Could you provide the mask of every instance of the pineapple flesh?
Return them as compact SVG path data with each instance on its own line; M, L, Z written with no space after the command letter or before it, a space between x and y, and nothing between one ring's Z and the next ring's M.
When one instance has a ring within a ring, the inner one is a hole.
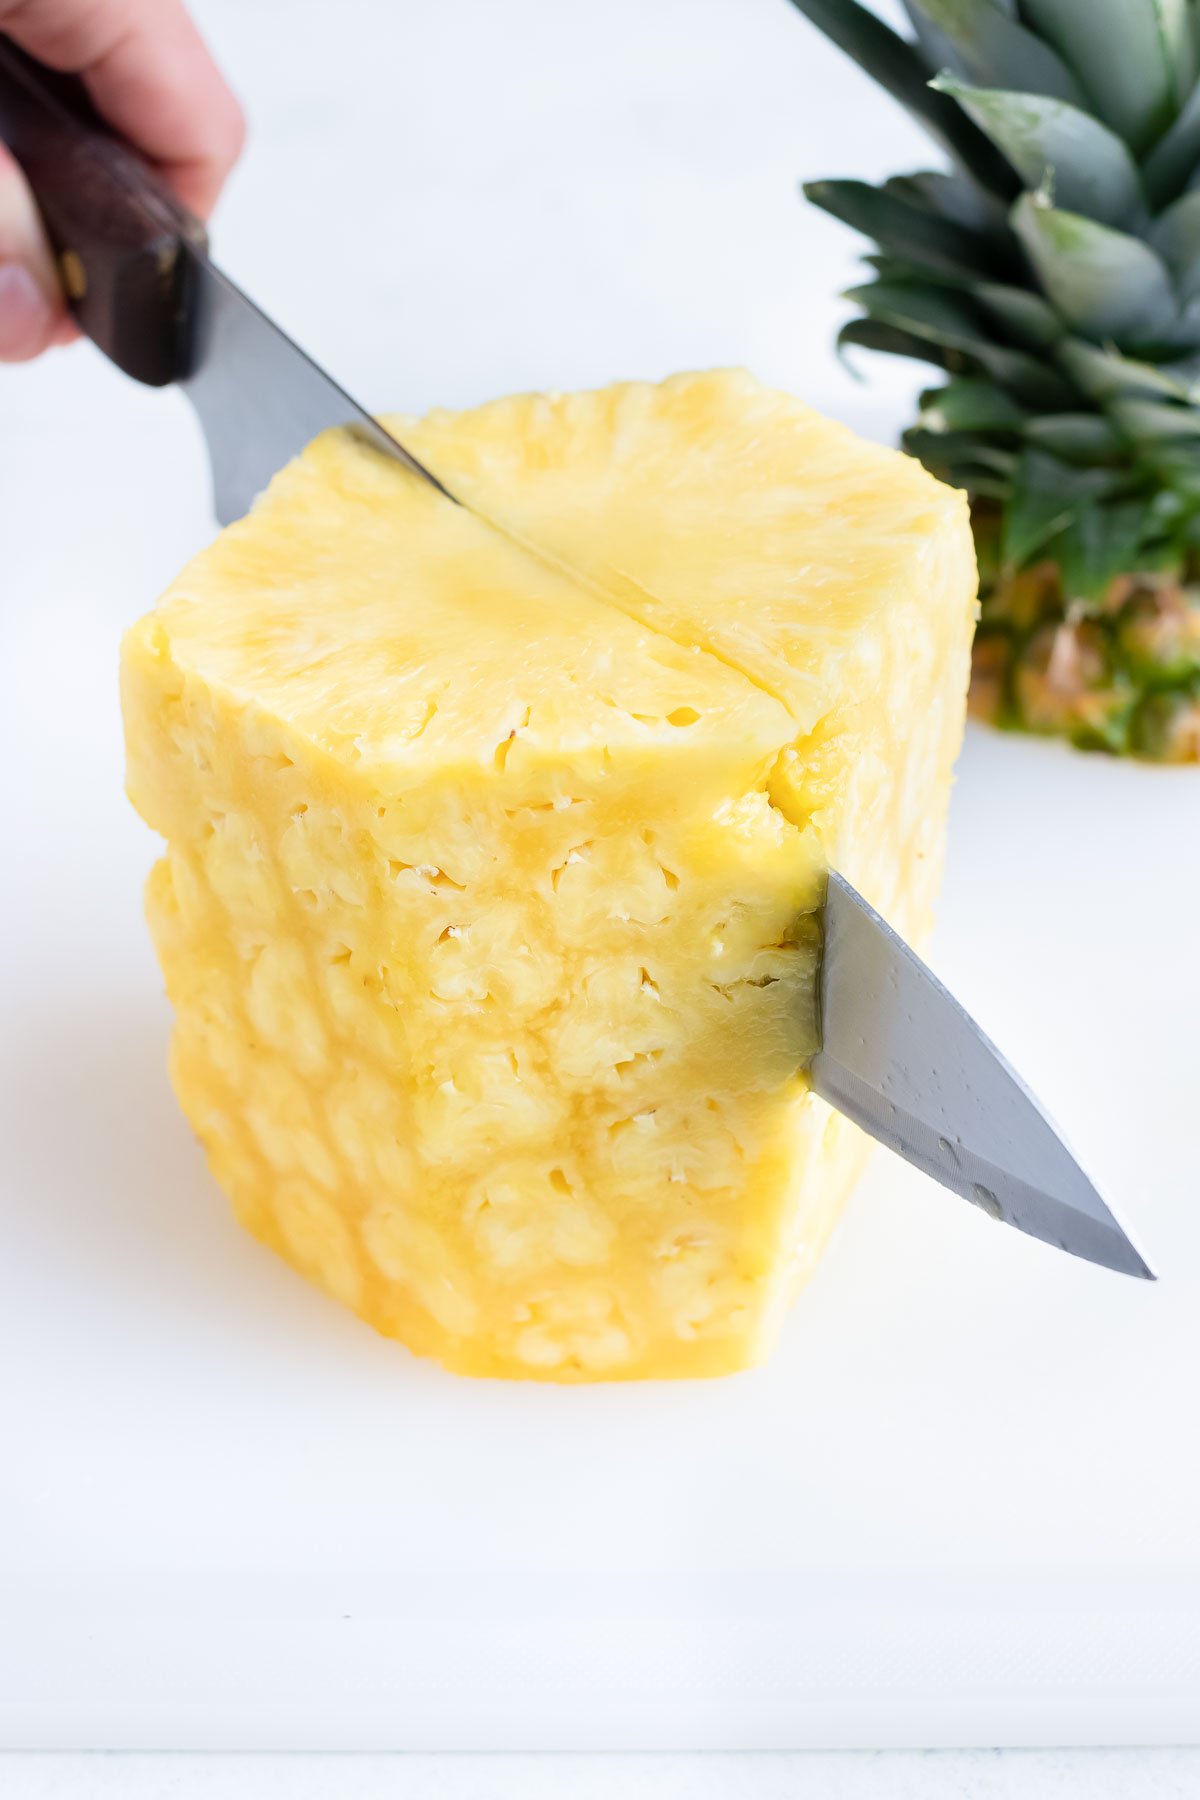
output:
M965 501L910 460L873 446L741 374L709 374L396 422L408 443L474 510L457 507L341 433L329 433L279 475L253 510L197 558L125 640L122 671L130 797L167 846L148 883L148 914L175 1013L171 1072L182 1105L245 1226L381 1331L463 1373L565 1380L722 1374L762 1360L792 1296L814 1265L864 1157L865 1139L810 1092L804 1069L819 1040L815 1001L824 875L835 864L918 946L927 934L967 683L976 580Z

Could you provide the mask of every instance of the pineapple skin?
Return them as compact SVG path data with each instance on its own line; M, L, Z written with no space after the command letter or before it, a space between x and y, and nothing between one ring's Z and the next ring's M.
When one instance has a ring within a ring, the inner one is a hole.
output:
M961 735L976 584L964 501L907 460L877 449L739 375L710 375L404 422L416 451L501 528L496 531L332 433L278 478L260 505L198 558L125 641L122 676L131 798L168 845L148 884L147 912L176 1016L170 1065L177 1094L243 1224L381 1332L461 1373L568 1381L723 1374L762 1361L828 1237L867 1152L865 1139L809 1091L823 875L834 863L919 946L929 930L952 766Z

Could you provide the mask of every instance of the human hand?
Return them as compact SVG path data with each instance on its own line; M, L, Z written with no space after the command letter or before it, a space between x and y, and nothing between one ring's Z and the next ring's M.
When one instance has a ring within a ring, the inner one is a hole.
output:
M153 162L187 206L206 218L243 146L244 123L241 111L180 0L0 0L0 32L49 66L81 75L98 110L113 127ZM32 198L19 169L0 144L0 361L26 361L77 335L61 294L53 256Z

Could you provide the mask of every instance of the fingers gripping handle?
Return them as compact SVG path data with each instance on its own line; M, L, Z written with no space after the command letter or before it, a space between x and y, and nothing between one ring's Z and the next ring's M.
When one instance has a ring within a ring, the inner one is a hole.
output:
M157 174L132 150L104 127L78 79L47 70L0 34L0 138L24 172L45 223L69 305L82 330L128 375L157 387L185 378L194 366L199 328L195 252L206 247L203 225L180 204Z

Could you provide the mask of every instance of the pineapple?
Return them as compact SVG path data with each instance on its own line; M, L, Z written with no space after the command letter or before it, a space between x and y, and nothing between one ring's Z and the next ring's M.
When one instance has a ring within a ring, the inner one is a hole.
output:
M327 434L278 476L256 507L193 562L125 641L122 670L130 797L168 845L149 882L148 915L175 1010L172 1079L214 1171L250 1230L381 1331L463 1373L562 1380L718 1374L762 1359L863 1161L866 1141L809 1090L824 876L834 863L916 943L926 936L941 857L945 806L964 715L976 580L965 500L907 458L870 445L742 374L712 374L395 422L409 444L474 510L457 506L342 433Z
M982 582L982 624L976 648L971 708L1002 725L1067 736L1080 746L1178 763L1200 762L1200 82L1200 4L1188 0L905 0L915 38L904 39L854 0L793 0L798 7L918 117L949 156L953 171L893 177L878 188L859 181L816 181L805 188L809 199L874 240L871 279L849 292L863 313L843 328L839 343L920 358L949 376L922 396L919 419L903 442L931 471L970 493Z

